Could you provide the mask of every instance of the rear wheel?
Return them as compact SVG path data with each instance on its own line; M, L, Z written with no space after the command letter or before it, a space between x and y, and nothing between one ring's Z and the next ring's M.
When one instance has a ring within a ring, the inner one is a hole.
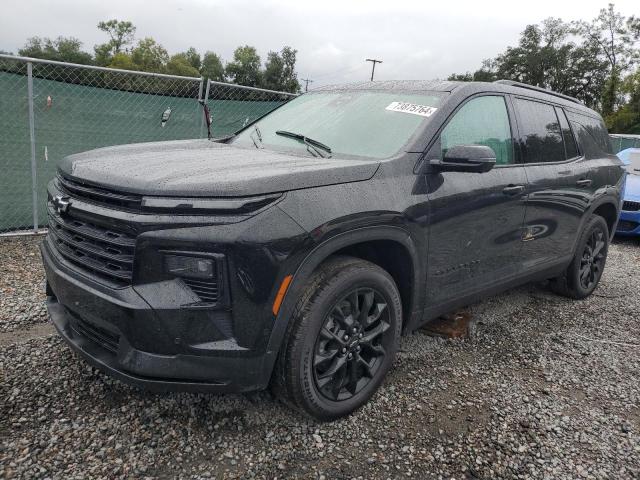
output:
M551 288L557 293L575 299L580 299L589 296L597 287L605 267L609 243L609 230L606 222L601 216L593 215L587 223L580 237L572 262L564 273L551 281Z
M394 359L401 330L401 301L396 285L388 273L370 262L348 257L335 257L321 266L308 284L295 309L287 339L279 358L274 375L273 385L279 397L295 408L319 420L331 420L348 414L368 401L383 380Z

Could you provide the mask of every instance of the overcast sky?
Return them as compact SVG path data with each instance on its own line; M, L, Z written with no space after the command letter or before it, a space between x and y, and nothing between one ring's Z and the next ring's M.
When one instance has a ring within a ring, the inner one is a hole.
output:
M60 35L78 37L84 44L85 50L92 51L94 44L106 42L106 36L95 27L98 21L114 18L132 21L137 27L137 38L152 36L172 54L194 46L200 53L210 49L229 61L236 46L247 44L255 46L264 61L267 52L288 45L298 50L298 77L315 80L314 86L330 83L368 79L371 66L364 58L381 58L384 63L376 67L376 79L420 79L443 78L453 72L463 72L478 68L482 59L493 57L508 45L514 45L526 24L537 23L550 15L566 20L591 19L607 4L605 0L538 0L534 1L470 0L443 2L388 0L266 0L253 2L246 0L146 0L0 0L0 49L16 52L30 36L53 37ZM638 0L616 1L617 9L626 15L638 14Z

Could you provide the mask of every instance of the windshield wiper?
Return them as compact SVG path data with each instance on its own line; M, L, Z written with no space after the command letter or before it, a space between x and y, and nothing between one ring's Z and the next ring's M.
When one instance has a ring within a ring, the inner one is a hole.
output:
M253 132L249 135L254 144L255 147L259 149L260 147L256 141L253 134L257 135L258 140L261 145L263 143L262 136L262 135L256 123L254 126L254 132Z
M287 131L279 130L275 132L278 135L287 137L295 139L300 141L306 145L309 152L313 154L321 157L326 158L320 151L323 150L328 153L330 158L332 151L330 147L316 140L310 138L298 133Z

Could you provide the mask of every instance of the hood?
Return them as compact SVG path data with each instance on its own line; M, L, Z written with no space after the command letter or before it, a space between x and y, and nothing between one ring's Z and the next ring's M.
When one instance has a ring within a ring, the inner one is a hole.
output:
M367 180L373 176L379 165L378 161L349 160L333 158L302 157L260 149L249 149L202 140L144 143L103 148L64 157L58 169L69 178L118 191L148 195L173 196L209 196L214 197L259 195L333 184Z

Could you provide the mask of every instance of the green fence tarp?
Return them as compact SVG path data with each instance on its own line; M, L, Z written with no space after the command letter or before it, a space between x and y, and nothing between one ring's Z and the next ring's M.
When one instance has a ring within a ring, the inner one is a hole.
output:
M155 141L199 138L204 134L202 108L195 98L189 98L113 90L37 78L33 78L39 225L46 225L46 184L55 174L57 162L66 155L110 145ZM27 77L0 71L0 231L32 228L32 203L31 160L29 135ZM275 101L209 100L208 104L213 118L212 133L218 137L230 134L282 104ZM172 112L164 127L161 123L162 115L169 107Z

